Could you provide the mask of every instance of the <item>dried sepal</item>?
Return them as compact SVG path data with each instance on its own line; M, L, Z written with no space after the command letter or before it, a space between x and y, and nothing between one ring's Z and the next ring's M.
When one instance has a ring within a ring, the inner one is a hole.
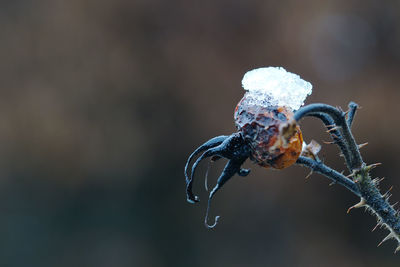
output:
M303 141L303 146L301 154L301 156L303 156L311 158L314 160L318 159L317 158L317 154L320 152L321 148L321 145L317 142L315 140L311 140L309 144L307 144L304 142Z

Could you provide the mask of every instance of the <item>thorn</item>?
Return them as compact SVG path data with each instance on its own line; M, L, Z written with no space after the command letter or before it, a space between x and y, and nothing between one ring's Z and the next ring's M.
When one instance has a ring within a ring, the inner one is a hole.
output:
M384 243L386 241L390 239L395 237L395 235L391 232L390 231L389 235L388 235L379 243L377 247L378 247Z
M330 183L329 186L335 185L337 183L334 181Z
M400 244L395 250L394 254L395 253L396 254L399 250L400 252Z
M336 127L336 125L334 124L330 124L332 125L326 125L327 128Z
M366 143L360 144L358 146L359 150L360 149L364 147L369 144L368 143L367 141Z
M373 163L375 164L371 164L365 167L367 171L369 171L375 168L380 165L382 165L382 163Z
M352 173L347 176L346 177L346 178L350 178L356 175L356 173L354 170Z
M400 202L397 202L393 204L392 207L394 210L394 207Z
M339 139L340 138L336 135L332 133L331 132L331 136L335 139Z
M360 202L351 207L347 210L347 214L348 213L354 208L360 208L366 206L366 202L365 199L361 198Z
M387 191L384 195L383 193L383 197L387 197L387 199L392 195L388 193L390 193L390 192L393 188L393 186L391 186Z
M374 232L377 228L377 227L381 225L381 224L379 221L374 228L373 228L371 232Z
M372 183L376 186L378 186L380 182L380 178L374 178L372 181Z
M330 132L334 131L338 130L342 127L336 126L334 127L333 127L327 130L328 133L332 133Z
M305 177L306 180L310 178L313 173L313 171L312 169L309 173L310 174L306 174L308 175Z
M344 155L341 151L339 154L339 157L344 157Z
M374 185L378 185L386 178L383 177L381 178L377 178L373 179L373 182L376 184Z
M386 198L384 199L389 202L390 197L391 199L392 194L389 193L389 194L382 195Z
M331 145L337 143L334 141L323 141L324 144Z

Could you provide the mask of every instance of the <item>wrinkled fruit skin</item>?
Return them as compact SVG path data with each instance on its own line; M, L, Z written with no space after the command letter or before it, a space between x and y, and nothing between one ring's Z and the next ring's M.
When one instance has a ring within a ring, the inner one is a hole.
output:
M245 96L238 104L235 109L234 117L236 126L244 139L249 145L252 151L250 158L257 164L263 167L267 168L271 167L277 169L282 169L290 166L295 163L297 159L300 155L302 150L303 140L301 131L298 125L293 119L293 112L290 108L274 106L263 106L251 104Z

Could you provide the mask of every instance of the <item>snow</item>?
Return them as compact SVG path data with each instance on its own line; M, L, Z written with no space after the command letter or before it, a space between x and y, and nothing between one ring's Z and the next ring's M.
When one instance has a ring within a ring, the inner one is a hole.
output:
M265 106L284 106L292 108L292 110L297 110L303 105L306 97L312 93L312 84L300 78L300 76L293 73L287 72L283 67L264 67L262 68L258 68L247 72L242 79L242 86L247 91L245 96L248 100L250 104Z

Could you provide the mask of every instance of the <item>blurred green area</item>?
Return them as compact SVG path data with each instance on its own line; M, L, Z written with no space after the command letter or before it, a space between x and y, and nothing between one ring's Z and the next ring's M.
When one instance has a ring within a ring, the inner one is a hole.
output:
M265 170L248 163L253 172L246 178L234 177L215 199L212 213L222 215L220 223L212 232L203 227L206 193L203 187L204 164L198 174L195 190L204 202L194 206L186 202L183 166L189 153L210 137L234 132L233 109L243 94L240 84L242 76L247 70L263 66L283 66L289 71L299 74L314 85L314 92L306 103L323 102L344 108L351 99L363 107L357 114L353 128L359 143L370 142L362 152L367 163L384 162L373 174L387 177L382 186L383 191L394 185L392 202L400 199L399 165L400 59L400 1L316 1L245 1L113 0L50 1L2 0L0 11L0 56L1 60L0 119L0 266L340 266L399 266L399 256L394 256L394 240L375 248L387 232L380 230L371 233L376 219L357 209L346 215L346 209L358 200L340 186L328 186L330 181L316 174L306 181L307 170L297 167L276 171ZM305 140L329 141L328 136L319 122L307 118L302 125ZM327 163L341 171L344 166L336 148L324 144L321 155ZM223 165L218 162L209 174L213 183Z

